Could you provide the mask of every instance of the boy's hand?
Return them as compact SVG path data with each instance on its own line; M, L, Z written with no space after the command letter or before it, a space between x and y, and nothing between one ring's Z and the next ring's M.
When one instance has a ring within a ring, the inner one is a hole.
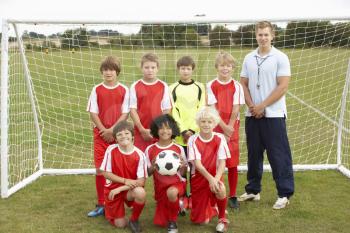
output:
M152 166L155 167L155 164L157 156L155 156L151 161Z
M122 190L118 187L119 188L116 188L110 191L109 195L108 196L109 200L113 200L115 196L119 194L121 191Z
M151 141L153 138L150 132L150 129L142 129L144 130L140 130L141 135L144 140L147 141Z
M136 180L126 179L125 180L125 185L126 185L133 189L133 188L137 187L137 181Z
M211 177L209 181L209 185L211 192L215 193L219 192L220 188L219 183L214 177Z
M187 165L182 156L180 155L179 154L180 164L180 168L184 167L188 166Z
M186 144L187 144L188 140L193 134L193 132L189 130L186 131L186 132L182 134L183 138L183 142Z
M227 125L225 123L222 129L225 136L227 140L228 139L229 139L232 135L234 131L234 130L233 126Z
M113 131L110 127L109 129L103 129L99 131L100 135L106 142L110 143L115 141L114 137L113 136Z

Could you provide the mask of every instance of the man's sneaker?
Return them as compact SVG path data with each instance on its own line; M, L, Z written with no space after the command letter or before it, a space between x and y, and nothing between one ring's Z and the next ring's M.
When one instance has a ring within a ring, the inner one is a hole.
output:
M259 193L255 194L252 193L248 194L249 193L245 193L241 195L238 199L238 201L242 202L247 201L259 201L260 199L260 195Z
M239 203L237 199L237 197L233 196L235 197L230 197L228 200L229 207L234 209L237 210L239 209Z
M278 197L278 198L274 205L273 204L273 209L275 209L276 210L285 208L289 203L289 201L287 197L281 197L283 198Z
M219 220L219 221L216 227L216 232L219 233L223 233L227 231L228 227L228 223L229 223L228 219L222 218L220 219Z
M95 207L97 208L91 211L86 215L89 217L96 217L102 215L104 215L104 206L98 205Z
M178 231L177 225L176 222L169 222L168 225L168 233L177 233Z
M128 224L130 229L132 233L139 233L141 232L141 228L138 220L134 221L129 220L129 223Z

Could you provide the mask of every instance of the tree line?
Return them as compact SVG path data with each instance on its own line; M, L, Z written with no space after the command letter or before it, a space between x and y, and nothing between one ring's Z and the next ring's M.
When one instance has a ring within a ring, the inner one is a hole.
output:
M66 30L63 34L55 34L48 37L53 38L60 38L61 48L65 49L91 47L98 47L105 46L114 47L136 47L151 48L155 47L164 48L203 47L256 47L255 32L255 24L242 25L235 29L230 29L227 25L221 24L217 25L207 24L176 24L172 25L166 24L144 24L137 33L130 35L125 35L117 31L108 29L97 31L92 30L88 31L84 28ZM333 23L329 21L293 21L288 23L284 28L274 25L276 34L273 42L276 47L285 48L324 47L350 47L350 22L339 22ZM41 34L34 35L33 31L23 35L23 37L28 36L43 38ZM102 45L97 41L90 40L97 37L105 40L104 46ZM50 43L42 46L50 46Z

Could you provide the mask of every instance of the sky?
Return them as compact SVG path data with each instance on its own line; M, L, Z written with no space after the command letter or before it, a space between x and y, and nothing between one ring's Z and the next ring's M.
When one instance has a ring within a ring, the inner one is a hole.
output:
M248 20L271 19L314 18L350 17L350 0L241 0L219 0L215 1L205 0L124 0L104 0L100 1L84 0L58 0L54 1L46 0L0 0L0 20L4 19L33 20L47 20L60 21L64 20L79 21L169 21L217 20L234 20L241 19Z

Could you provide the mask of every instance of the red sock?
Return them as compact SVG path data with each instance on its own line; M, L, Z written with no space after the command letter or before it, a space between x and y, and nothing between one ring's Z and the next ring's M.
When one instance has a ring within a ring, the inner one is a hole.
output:
M226 198L219 200L221 199L217 199L217 200L218 213L219 211L218 216L219 219L224 218L226 218L225 210L226 210L227 201L227 197L224 197Z
M238 179L238 171L237 167L231 167L233 168L228 168L228 175L229 191L229 197L233 197L236 196L236 192Z
M132 214L130 218L130 221L134 221L138 220L139 217L145 205L145 203L139 203L135 201L134 201L132 206L133 206Z
M100 175L96 175L95 177L96 189L97 193L98 205L104 205L104 188L106 180L105 180L104 176Z
M168 216L168 220L171 221L176 222L177 220L177 216L180 208L179 207L179 198L178 198L174 201L176 202L172 202L168 200L167 199Z

